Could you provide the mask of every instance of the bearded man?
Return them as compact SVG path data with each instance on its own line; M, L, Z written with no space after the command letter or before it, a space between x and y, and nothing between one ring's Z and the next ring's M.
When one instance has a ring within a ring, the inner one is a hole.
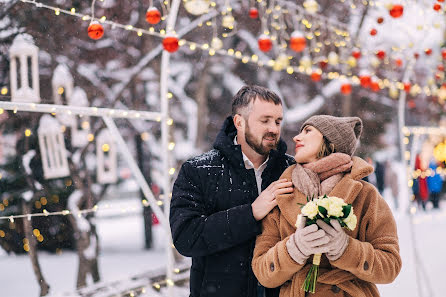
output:
M170 224L175 248L184 256L192 257L192 265L190 275L190 297L254 297L275 296L278 290L262 288L252 272L251 263L256 236L261 233L261 221L277 204L275 197L280 194L293 192L292 181L278 179L283 171L294 162L293 158L286 154L286 143L280 139L283 112L281 99L273 92L260 86L243 86L232 99L232 115L227 118L215 141L213 149L184 163L174 184L170 212Z

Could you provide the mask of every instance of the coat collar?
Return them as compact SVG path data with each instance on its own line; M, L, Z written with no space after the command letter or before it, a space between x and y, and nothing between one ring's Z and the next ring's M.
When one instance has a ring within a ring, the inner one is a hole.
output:
M347 173L333 189L328 196L335 196L344 199L347 204L352 204L356 197L357 197L363 186L360 180L373 172L373 167L359 157L353 157L353 165L350 173ZM305 195L300 192L295 188L293 194L285 194L277 196L278 207L285 218L293 227L295 225L297 217L301 212L301 204L306 204L307 201ZM292 172L296 165L292 165L286 169L280 178L285 178L291 181Z

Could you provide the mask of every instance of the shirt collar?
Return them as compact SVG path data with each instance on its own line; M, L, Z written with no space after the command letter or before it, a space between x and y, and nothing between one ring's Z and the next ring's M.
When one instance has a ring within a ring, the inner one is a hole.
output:
M242 155L245 167L247 169L263 170L266 166L267 163L269 159L269 154L266 160L260 165L258 169L255 169L253 164L251 160L243 153L243 151L242 150ZM238 145L237 138L237 134L234 139L234 144L237 145Z

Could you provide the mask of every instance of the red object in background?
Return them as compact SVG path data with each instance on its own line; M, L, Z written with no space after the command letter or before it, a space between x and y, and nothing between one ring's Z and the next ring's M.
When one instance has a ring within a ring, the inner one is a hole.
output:
M434 3L433 9L436 11L440 11L442 7L441 6L440 4L436 3L435 5Z
M378 24L382 24L384 22L384 18L382 17L378 17L377 22Z
M419 53L414 53L415 60L416 59L420 58L419 57Z
M444 65L440 64L437 66L437 69L440 71L444 71Z
M168 36L164 38L162 42L163 46L164 49L169 52L172 53L177 51L179 47L178 38L174 36Z
M160 22L161 18L161 14L159 10L155 7L149 7L147 11L145 17L147 22L151 24L156 24Z
M352 52L352 56L356 59L359 59L361 56L361 52L358 50L356 50Z
M312 72L310 76L313 81L317 82L321 80L321 74L315 71L313 72Z
M380 59L381 59L381 60L385 58L386 55L385 51L381 50L379 50L376 52L376 56Z
M441 54L442 54L442 58L445 59L446 59L446 49L442 49Z
M406 93L409 93L411 88L411 83L407 82L405 82L404 84L403 82L404 90Z
M443 2L446 0L437 0L437 1L442 3Z
M427 55L431 55L432 53L432 49L428 48L429 49L425 49L425 54Z
M326 59L322 59L324 60L319 61L320 68L325 69L328 64L327 60Z
M96 21L92 21L89 26L88 29L88 36L92 39L97 40L103 37L104 31L103 26Z
M416 107L416 104L414 100L412 99L410 100L408 100L407 104L410 109L412 109Z
M347 95L351 94L352 90L352 88L351 84L347 83L343 83L345 84L342 84L340 90L342 94Z
M359 77L361 86L365 88L369 87L371 83L371 77L368 75L360 75Z
M290 48L296 52L301 52L305 49L306 45L306 39L302 33L298 31L294 31L291 35L290 40Z
M375 92L378 92L380 89L378 82L372 81L371 81L370 85L370 89Z
M396 66L401 67L402 67L403 63L403 62L401 58L397 58L395 61Z
M270 38L266 35L261 35L258 40L258 45L260 50L264 52L268 52L272 47L272 42Z
M370 30L370 34L371 36L375 36L377 34L377 30L373 28L373 29Z
M250 8L249 13L249 17L253 19L254 19L258 18L259 14L258 9L254 7Z
M415 194L416 198L425 201L429 198L429 193L428 189L427 180L428 179L419 177L417 178L418 182L418 193ZM422 168L421 159L419 154L417 154L415 161L415 170L421 170L422 172L426 170L428 168Z
M154 213L152 213L152 225L157 225L159 224L159 220L158 219Z
M404 9L403 5L399 4L394 4L390 10L389 9L389 14L394 18L398 18L402 16L403 14Z

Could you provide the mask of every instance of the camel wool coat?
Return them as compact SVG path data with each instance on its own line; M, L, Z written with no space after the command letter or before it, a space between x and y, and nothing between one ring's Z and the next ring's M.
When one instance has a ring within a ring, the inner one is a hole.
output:
M400 271L402 263L400 258L396 224L390 209L375 187L361 179L373 172L373 168L365 161L358 157L353 157L353 165L351 171L344 176L328 195L342 198L347 203L352 204L354 212L358 219L358 223L354 231L344 229L349 236L348 245L343 255L337 261L329 261L323 253L322 257L315 294L305 293L301 287L312 264L312 255L303 266L294 261L287 251L286 243L289 238L296 230L295 222L302 209L298 203L306 204L306 197L295 188L294 193L277 196L278 205L265 217L262 223L262 233L257 237L252 264L253 271L260 283L266 287L280 287L280 297L337 297L342 296L365 297L380 297L376 284L390 283L396 278ZM292 172L296 165L293 165L284 171L280 179L285 178L291 181Z

